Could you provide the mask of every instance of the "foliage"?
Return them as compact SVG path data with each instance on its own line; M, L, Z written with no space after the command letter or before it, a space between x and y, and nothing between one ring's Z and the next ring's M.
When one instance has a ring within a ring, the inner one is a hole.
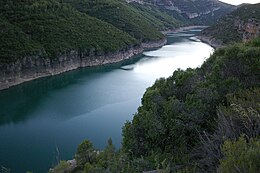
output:
M26 1L17 1L9 0L0 2L0 17L1 33L0 31L1 41L0 45L1 49L0 56L0 61L9 62L25 56L31 56L36 55L51 58L68 53L75 50L80 56L86 56L90 54L101 54L126 49L137 44L137 41L129 35L111 25L96 18L90 17L89 15L79 12L69 5L64 3L60 3L55 0L42 0L38 1L34 0Z
M254 139L258 139L260 132L260 110L258 104L260 100L260 88L255 89L243 90L235 94L231 94L227 96L227 106L219 106L217 110L217 115L218 117L216 121L217 127L214 133L212 134L204 132L200 134L200 144L192 153L195 164L200 167L203 171L213 172L217 169L221 159L222 159L223 155L221 148L225 140L232 140L237 141L242 133L247 140Z
M91 142L87 140L84 141L78 146L77 151L75 156L76 162L77 160L77 165L80 167L84 166L84 164L89 163L90 163L90 164L95 162L96 158L96 152L94 150L93 146Z
M217 50L200 68L174 71L172 78L158 80L152 87L148 88L142 99L142 105L139 109L132 122L127 122L124 127L123 132L123 151L130 154L136 159L142 156L148 158L155 153L170 153L163 158L171 163L184 166L189 164L193 165L193 155L192 151L201 144L200 135L204 132L211 134L216 130L216 120L218 117L218 106L229 106L229 101L228 94L237 92L243 89L254 87L259 87L260 80L258 71L259 67L259 63L260 49L254 43L258 41L254 41L246 44L240 44ZM259 121L250 124L243 130L241 125L246 122L240 115L233 122L236 120L237 128L233 130L239 135L246 132L255 127ZM247 108L243 108L244 112L242 110L236 111L242 113L250 113ZM255 135L259 135L259 131L255 130ZM233 105L228 109L233 109ZM250 105L254 105L250 101Z
M126 32L138 40L143 41L148 41L162 39L163 35L158 30L164 30L174 28L177 26L177 21L172 17L164 13L163 13L156 9L148 9L143 6L139 8L133 8L136 7L129 4L124 1L116 0L99 0L95 1L87 0L65 0L65 1L80 11L109 23L122 30Z
M251 139L247 142L246 138L245 137L241 137L236 141L234 141L226 140L222 148L222 151L224 155L224 157L220 162L220 171L224 173L238 173L240 172L255 173L260 171L260 161L259 163L260 157L260 140L258 139Z

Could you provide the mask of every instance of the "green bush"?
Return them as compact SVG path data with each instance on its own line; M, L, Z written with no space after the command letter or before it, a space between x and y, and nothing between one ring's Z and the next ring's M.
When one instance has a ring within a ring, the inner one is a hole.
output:
M87 140L84 141L78 146L77 151L75 157L75 158L77 162L77 166L81 167L85 167L83 166L87 163L91 163L90 164L95 162L96 158L96 152L94 150L93 146L91 142Z
M247 143L247 141L245 137L240 137L238 141L233 141L227 140L222 147L222 151L224 155L224 157L220 162L220 171L224 173L242 173L240 172L247 173L256 173L260 172L260 161L259 163L260 157L260 142L259 138L254 139L250 139Z

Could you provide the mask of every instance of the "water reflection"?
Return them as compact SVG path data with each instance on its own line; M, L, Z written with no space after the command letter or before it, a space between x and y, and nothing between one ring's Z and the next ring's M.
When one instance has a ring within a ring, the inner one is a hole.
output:
M48 77L43 78L31 81L11 88L7 90L0 91L0 125L12 123L16 123L23 122L31 116L36 114L31 114L36 110L37 110L41 103L48 102L52 101L52 93L61 89L65 89L74 85L81 85L86 79L90 80L108 72L110 72L122 66L135 63L143 56L139 55L129 60L123 61L123 62L96 67L84 68L64 73L59 75ZM88 105L88 111L92 111L94 109L99 106L98 103L92 105ZM74 109L68 105L69 111ZM67 112L61 116L66 117Z

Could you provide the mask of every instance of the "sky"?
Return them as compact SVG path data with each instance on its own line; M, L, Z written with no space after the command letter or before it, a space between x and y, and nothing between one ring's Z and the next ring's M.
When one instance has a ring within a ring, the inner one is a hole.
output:
M252 4L256 3L260 3L260 0L220 0L220 1L235 5L238 5L244 3L252 3Z

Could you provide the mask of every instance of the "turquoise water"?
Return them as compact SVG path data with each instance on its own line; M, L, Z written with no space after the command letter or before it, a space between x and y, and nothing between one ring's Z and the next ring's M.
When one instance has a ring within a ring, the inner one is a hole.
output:
M0 92L0 165L11 169L11 172L18 173L22 173L28 171L32 171L36 173L42 173L47 172L48 168L56 164L58 159L72 159L78 145L82 140L87 139L91 140L96 148L101 149L105 146L108 138L111 137L117 148L120 148L121 134L122 127L127 120L131 120L141 102L141 98L147 87L151 86L157 78L170 76L176 68L198 67L213 52L213 48L208 45L201 42L193 37L199 32L199 30L168 34L168 45L156 50L143 52L143 54L130 60L121 63L99 67L81 69L54 76L32 81Z

